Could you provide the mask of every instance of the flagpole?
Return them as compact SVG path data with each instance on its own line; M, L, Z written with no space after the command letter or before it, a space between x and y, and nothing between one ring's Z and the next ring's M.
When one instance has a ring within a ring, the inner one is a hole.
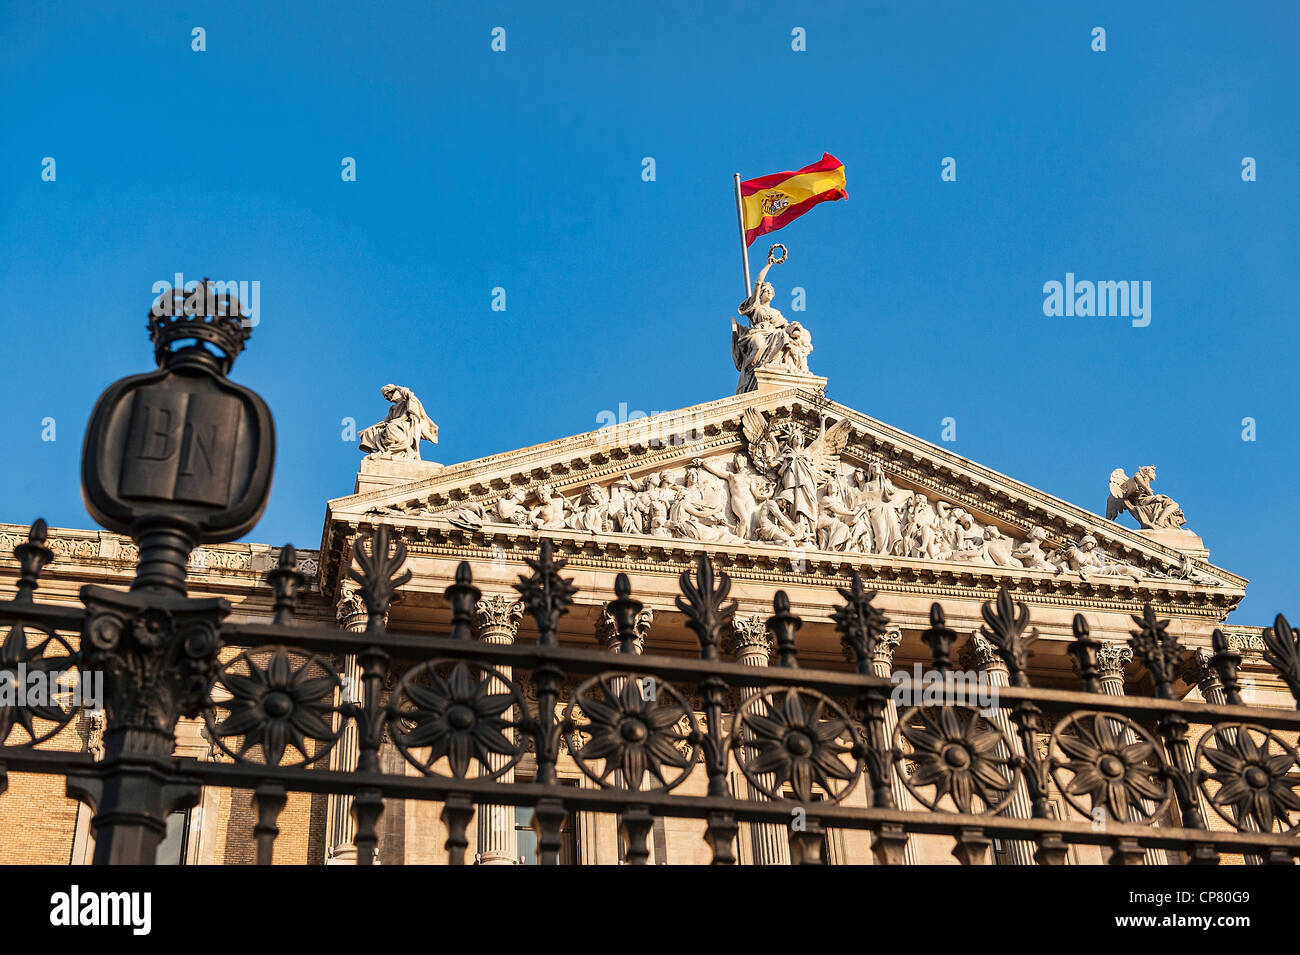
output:
M744 271L745 295L746 301L753 292L751 285L750 268L745 233L742 198L741 193L741 179L739 173L734 173L734 179L740 241Z

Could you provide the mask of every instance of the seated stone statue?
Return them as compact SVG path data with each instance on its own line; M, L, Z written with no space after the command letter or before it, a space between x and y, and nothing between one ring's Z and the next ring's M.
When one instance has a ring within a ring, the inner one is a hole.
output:
M1126 476L1122 468L1115 469L1110 476L1106 516L1108 520L1113 520L1126 510L1133 515L1143 529L1171 528L1176 529L1182 528L1186 522L1181 508L1177 502L1165 495L1154 493L1150 485L1157 473L1154 466L1143 466L1131 477Z
M384 420L363 430L359 435L359 448L372 459L420 460L420 440L427 440L436 445L438 432L436 424L427 415L421 403L409 389L388 383L382 390L383 397L392 403Z
M771 267L784 261L784 257L777 259L773 251L780 246L774 246L769 250L768 261L755 280L753 292L737 309L748 321L748 326L732 319L732 347L733 361L740 375L736 390L737 394L755 390L758 385L754 372L763 368L776 368L790 372L809 374L808 357L813 349L810 333L797 322L790 322L771 303L774 297L774 287L764 279Z

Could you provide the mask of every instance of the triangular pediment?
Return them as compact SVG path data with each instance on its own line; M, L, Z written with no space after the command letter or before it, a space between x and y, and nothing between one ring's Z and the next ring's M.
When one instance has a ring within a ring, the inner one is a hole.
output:
M1209 564L1195 550L1177 549L944 450L805 389L793 387L764 394L750 392L444 468L423 480L353 494L329 502L323 554L337 552L338 536L366 524L388 523L413 536L490 540L550 537L635 553L683 545L746 559L827 568L842 565L938 571L950 576L1017 577L1047 588L1057 581L1099 581L1112 590L1213 592L1233 606L1244 592L1246 580Z

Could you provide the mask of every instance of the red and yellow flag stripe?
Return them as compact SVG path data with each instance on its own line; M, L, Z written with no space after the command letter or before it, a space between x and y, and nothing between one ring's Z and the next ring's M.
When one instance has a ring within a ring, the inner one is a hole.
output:
M847 198L844 164L826 152L820 161L796 171L779 173L740 183L746 246L750 245L759 236L780 229L808 211L815 205L824 201Z

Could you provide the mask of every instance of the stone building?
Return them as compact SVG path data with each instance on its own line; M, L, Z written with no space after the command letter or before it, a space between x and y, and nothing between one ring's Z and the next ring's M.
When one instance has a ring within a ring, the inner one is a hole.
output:
M622 572L643 604L637 652L691 656L699 647L676 604L679 577L702 552L731 577L739 609L726 649L741 664L768 667L774 648L766 624L775 591L783 590L801 619L797 648L802 665L846 669L830 613L849 574L856 570L872 589L891 626L874 662L880 676L928 665L930 654L920 637L938 600L958 634L961 665L995 685L1006 680L1006 668L979 634L982 607L1002 587L1029 607L1039 634L1030 666L1034 686L1079 688L1067 649L1078 613L1101 642L1101 687L1106 694L1150 694L1151 679L1127 645L1135 614L1149 601L1191 654L1178 691L1188 698L1222 702L1222 689L1205 664L1212 634L1244 596L1246 579L1209 562L1209 552L1171 499L1151 491L1154 468L1110 474L1110 516L1130 512L1141 526L1133 529L1014 480L827 399L826 382L807 369L807 339L771 309L732 333L742 391L713 402L446 467L420 459L421 442L438 434L418 400L406 387L386 386L390 415L361 435L363 457L352 493L327 501L320 550L298 552L311 586L299 603L299 618L364 630L367 614L348 578L353 540L372 527L387 524L406 545L411 576L389 614L389 631L415 636L446 632L451 616L444 592L466 560L483 595L473 620L477 639L495 643L528 642L534 632L513 588L540 538L551 540L578 588L575 605L560 625L563 645L618 647L607 605ZM82 863L89 859L88 811L64 795L61 777L12 773L0 803L0 862ZM222 864L252 862L254 815L249 791L213 789L192 809L177 815L159 861ZM134 570L135 544L109 532L54 529L49 541L57 556L40 584L43 599L73 604L87 582L126 587ZM200 547L189 561L190 595L226 597L234 606L233 621L269 619L272 593L262 578L279 551L259 543ZM280 819L277 864L350 864L356 858L348 798L292 793ZM377 853L381 865L445 862L446 831L437 802L386 800ZM470 828L470 856L483 864L531 862L535 838L527 810L487 806ZM623 851L615 817L593 813L568 820L562 858L574 864L618 864ZM1263 661L1260 629L1223 628L1241 654L1247 703L1294 706L1285 686ZM651 842L654 863L703 863L710 859L700 820L656 819ZM789 863L785 834L771 825L742 825L737 851L743 864ZM830 829L824 851L831 863L871 863L868 833ZM177 751L201 759L224 759L200 720L182 725ZM910 862L953 863L951 840L914 835L907 850ZM75 720L59 738L65 747L96 750L99 718ZM0 524L0 571L9 589L16 573L11 554L27 527ZM1029 844L998 842L995 857L1006 864L1033 861ZM567 785L592 785L566 754L559 771ZM329 756L336 767L355 759L355 741L345 737ZM385 746L385 770L416 774L393 746ZM1102 862L1100 848L1073 846L1071 863ZM355 659L337 659L347 693L354 692ZM1176 852L1150 849L1147 862L1179 861ZM531 772L527 757L510 771L523 782ZM1025 795L1019 792L1005 812L1025 812ZM1054 804L1064 818L1079 814L1059 797ZM904 806L912 798L900 781L896 795ZM704 791L693 776L682 791Z

